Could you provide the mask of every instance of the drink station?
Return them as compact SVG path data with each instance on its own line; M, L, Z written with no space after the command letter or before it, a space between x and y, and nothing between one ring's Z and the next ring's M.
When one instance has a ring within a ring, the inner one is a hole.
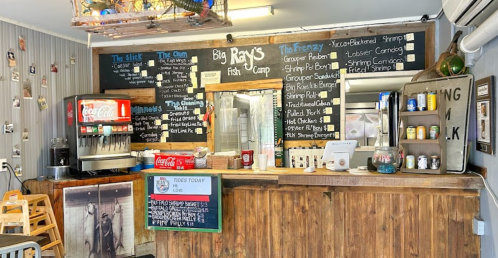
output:
M77 177L88 176L96 176L100 174L106 174L113 169L126 168L135 166L136 162L136 157L131 156L130 136L133 132L133 127L131 123L131 114L130 97L126 95L100 94L87 94L71 96L64 99L66 123L65 122L66 135L69 146L69 154L70 174Z

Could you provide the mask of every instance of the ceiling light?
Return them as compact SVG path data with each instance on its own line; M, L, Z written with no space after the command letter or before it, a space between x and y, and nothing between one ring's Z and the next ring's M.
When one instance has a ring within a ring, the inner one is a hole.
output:
M274 15L273 7L271 6L259 6L261 7L257 7L238 9L228 10L228 15L229 19L234 20L250 18L251 18ZM221 13L217 14L222 16L225 14Z
M236 97L248 100L252 99L251 98L251 96L247 94L236 94Z

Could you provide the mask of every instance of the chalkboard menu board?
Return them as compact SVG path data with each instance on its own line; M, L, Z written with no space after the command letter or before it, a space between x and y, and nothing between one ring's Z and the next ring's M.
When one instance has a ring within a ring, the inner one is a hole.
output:
M211 232L221 232L222 225L221 192L221 177L217 175L175 174L147 174L146 183L146 225L147 229L162 230L192 231Z
M203 72L219 72L218 83L283 78L284 83L283 94L283 102L284 140L323 140L340 139L340 111L341 97L340 76L345 73L367 73L425 69L425 32L421 32L406 33L278 44L230 47L181 51L155 52L100 55L100 83L102 91L106 89L152 87L156 88L156 106L162 108L162 112L150 115L137 114L133 121L143 127L145 131L137 130L133 138L133 142L186 141L206 141L206 128L202 127L201 117L205 112L205 104L204 83L199 74ZM150 124L153 120L158 126L144 127L144 122L140 123L142 119ZM156 115L161 115L159 120Z
M132 121L134 128L134 133L132 137L132 142L206 142L206 130L203 126L201 114L205 113L205 98L204 89L199 87L197 78L198 66L198 60L197 51L163 51L139 53L100 55L101 83L103 89L144 88L155 88L156 96L156 105L132 106Z

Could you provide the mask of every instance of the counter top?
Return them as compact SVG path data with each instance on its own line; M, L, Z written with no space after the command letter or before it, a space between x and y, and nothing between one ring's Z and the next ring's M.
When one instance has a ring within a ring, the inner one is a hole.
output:
M394 187L398 188L402 187L421 188L460 189L475 190L484 189L484 184L482 180L479 176L471 174L448 174L440 175L404 173L398 172L394 174L382 174L370 171L360 171L352 169L350 172L337 172L324 169L317 169L312 173L303 172L303 169L291 168L271 168L267 171L261 171L257 169L222 170L214 169L174 170L158 169L146 169L141 171L145 173L199 174L221 174L222 179L231 180L266 180L277 181L279 185L336 186L354 186L377 187Z
M92 177L81 179L77 179L70 176L66 176L56 180L54 179L50 179L39 182L42 183L48 183L53 184L53 188L61 188L78 186L93 185L102 184L123 182L136 180L142 177L142 173L129 173L131 174L123 173L119 173L111 176ZM32 181L36 181L36 179L31 179Z

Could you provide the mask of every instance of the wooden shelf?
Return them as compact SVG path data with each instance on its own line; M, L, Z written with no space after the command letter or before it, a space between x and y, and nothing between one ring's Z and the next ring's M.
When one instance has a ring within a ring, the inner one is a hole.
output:
M442 90L434 90L436 93L436 100L437 106L436 110L426 111L419 111L407 112L407 103L409 96L403 95L401 99L401 105L399 117L403 125L403 130L400 131L400 139L399 144L400 150L404 152L405 157L408 155L414 155L416 160L419 155L426 155L428 162L428 167L430 167L430 156L437 155L440 160L440 166L438 170L426 169L406 169L406 158L403 162L401 172L406 173L435 174L446 174L446 142L445 138L446 134L445 116L446 108L445 102ZM420 140L416 139L410 140L406 139L407 135L406 128L411 125L414 126L424 126L426 130L430 130L430 127L435 125L439 126L440 133L438 139L430 139ZM428 90L425 88L416 89L410 88L411 91L423 92ZM403 89L404 94L407 92Z
M442 171L441 173L440 169L435 170L433 169L411 169L403 168L402 167L401 172L406 173L414 173L431 174L442 174ZM444 171L443 173L445 173Z
M405 139L401 139L400 142L402 144L440 144L439 139L433 139L417 140L418 139L413 140Z
M414 112L406 111L401 111L399 115L400 117L407 116L420 116L435 115L439 115L438 110L435 110L431 111L412 111Z

